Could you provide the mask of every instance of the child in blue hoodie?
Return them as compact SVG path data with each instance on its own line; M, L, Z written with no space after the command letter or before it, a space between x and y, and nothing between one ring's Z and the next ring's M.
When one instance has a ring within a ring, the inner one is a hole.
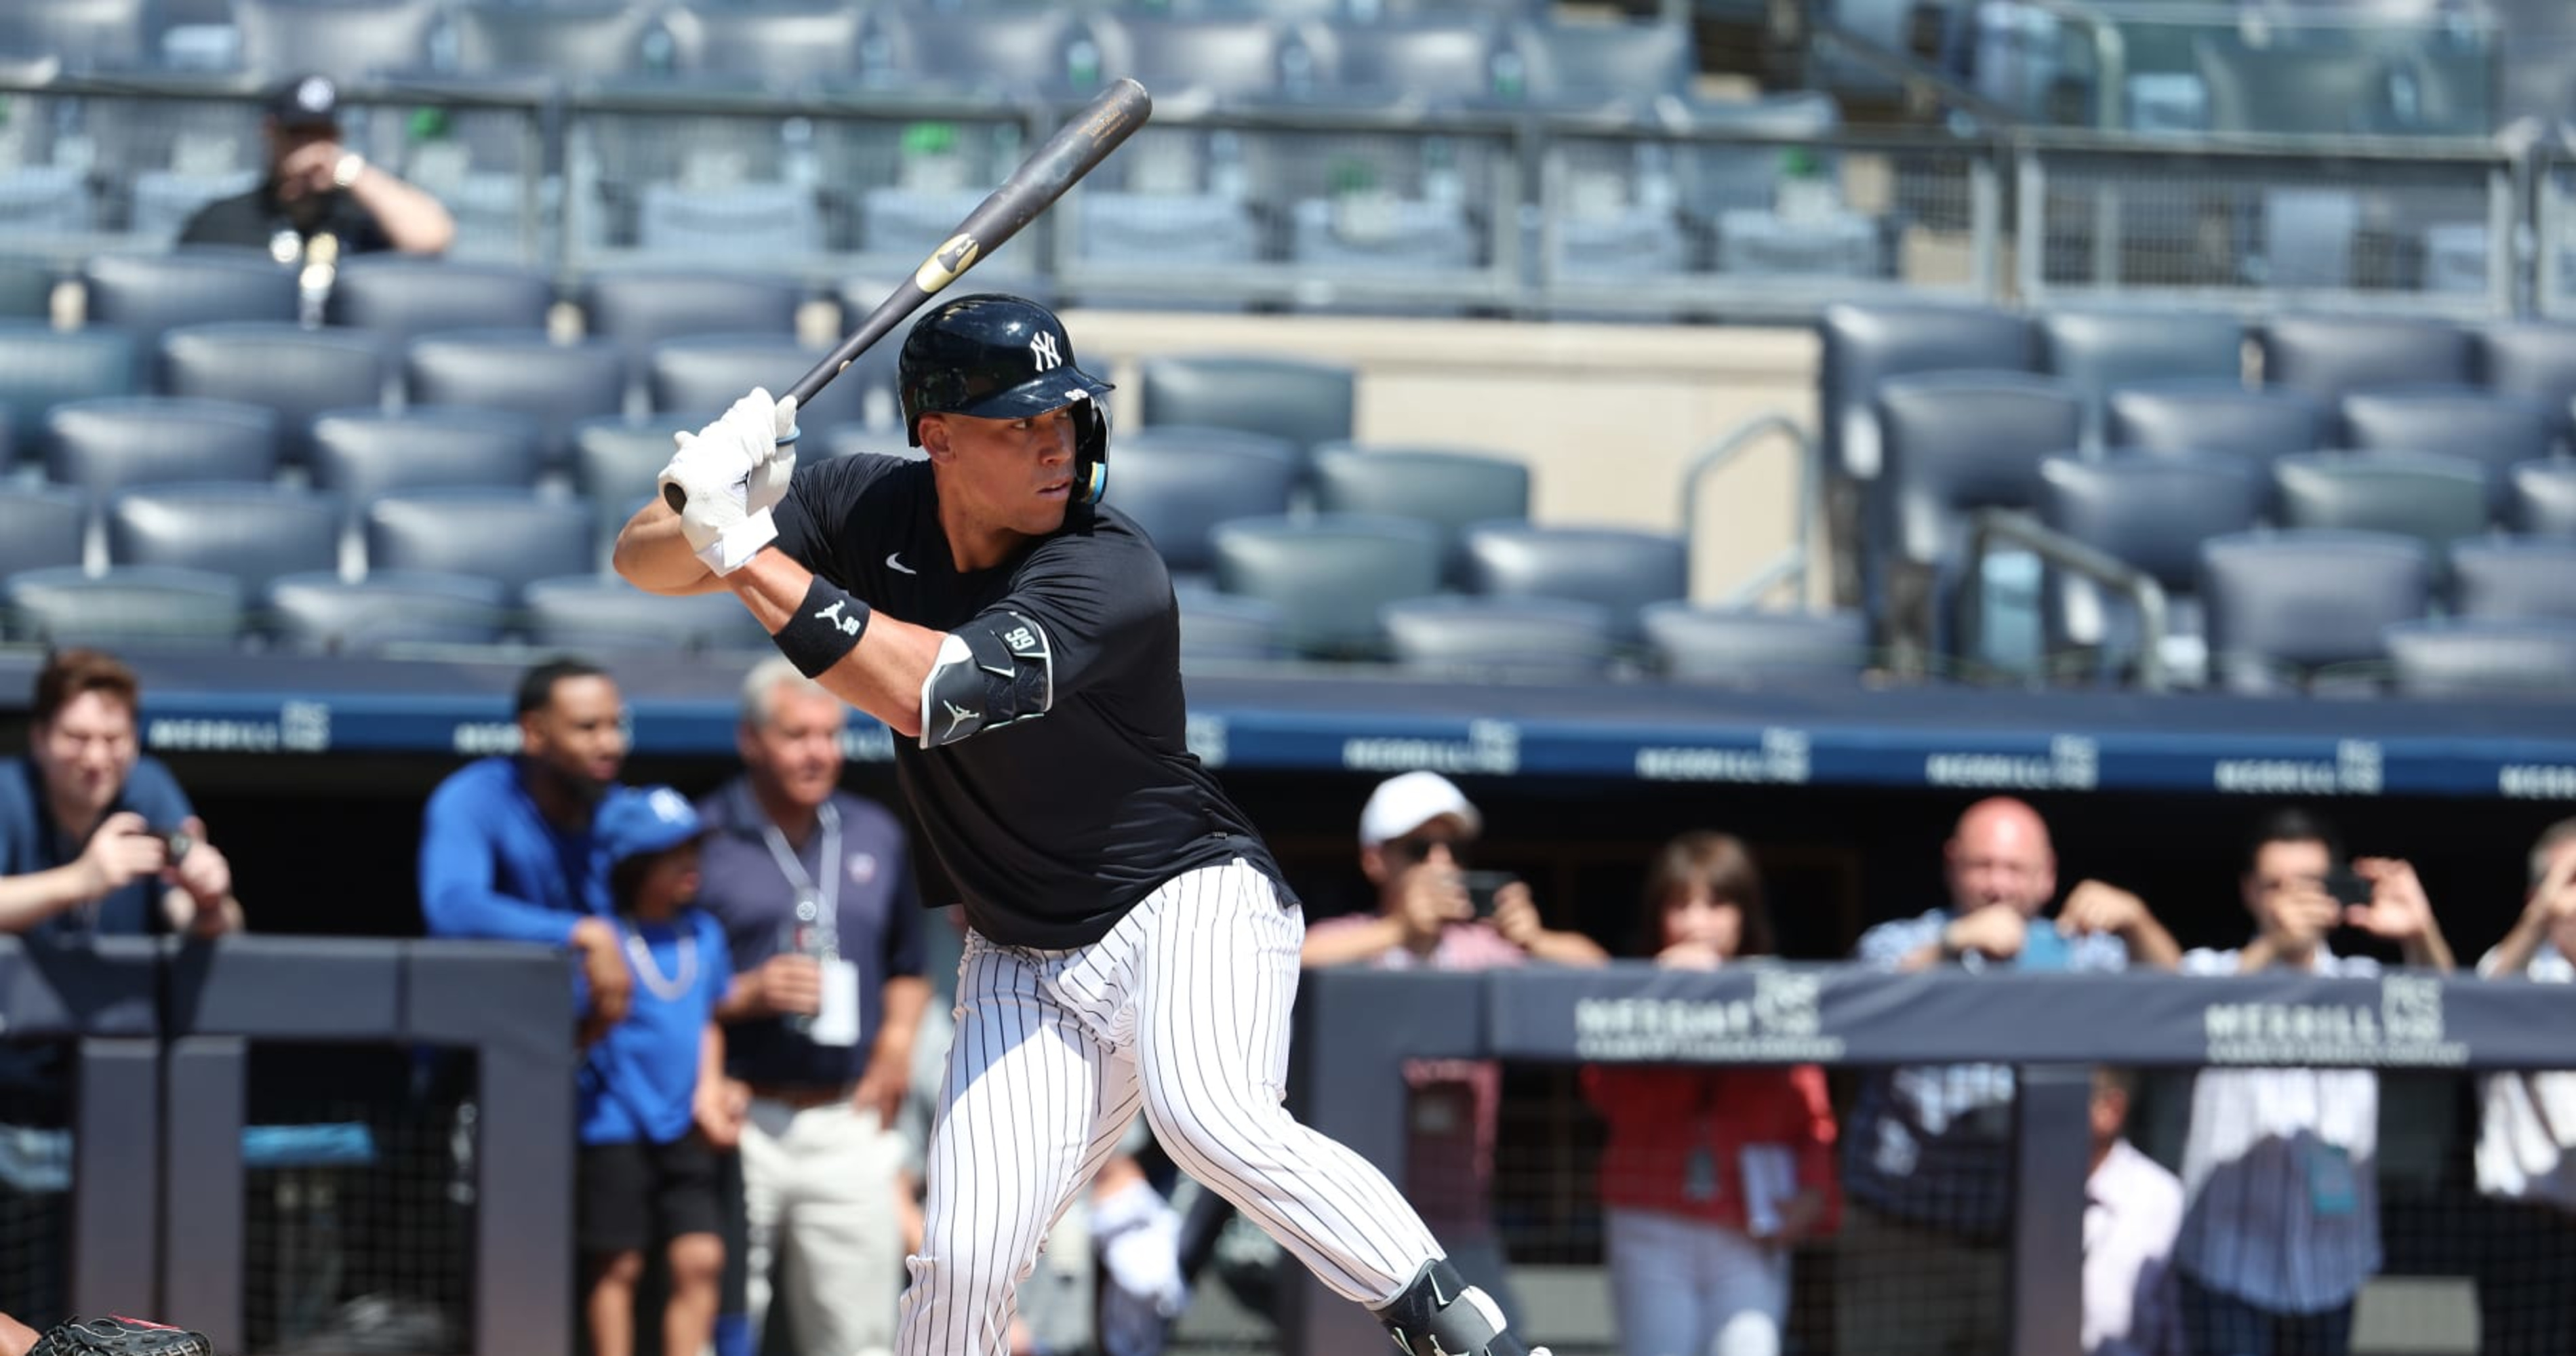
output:
M704 826L688 800L669 787L613 792L593 823L635 988L630 1013L587 1050L581 1071L577 1230L593 1356L634 1356L634 1301L649 1247L666 1247L671 1289L662 1331L669 1356L696 1356L711 1338L723 1265L716 1153L732 1147L743 1109L726 1094L721 1033L711 1015L730 984L732 971L722 926L693 903L698 887L698 845Z

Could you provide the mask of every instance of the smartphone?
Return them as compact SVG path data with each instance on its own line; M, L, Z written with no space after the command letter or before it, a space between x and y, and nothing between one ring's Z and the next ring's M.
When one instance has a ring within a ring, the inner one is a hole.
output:
M167 861L170 865L177 865L194 846L194 838L183 829L154 827L147 829L148 833L164 841Z
M2324 882L2325 891L2339 903L2349 906L2369 904L2373 895L2373 883L2347 868L2338 868L2327 875Z
M1463 874L1464 885L1468 892L1474 917L1481 919L1492 918L1496 907L1496 895L1501 888L1515 882L1518 878L1509 872L1495 871L1468 871Z

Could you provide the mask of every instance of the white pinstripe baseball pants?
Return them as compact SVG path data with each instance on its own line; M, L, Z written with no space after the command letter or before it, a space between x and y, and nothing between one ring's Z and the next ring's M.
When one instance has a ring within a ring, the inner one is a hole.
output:
M1159 1141L1181 1166L1260 1225L1338 1294L1371 1307L1388 1302L1439 1249L1413 1210L1379 1171L1345 1147L1295 1122L1282 1105L1303 912L1280 907L1272 881L1241 861L1182 874L1148 897L1097 944L1065 952L1000 947L970 932L959 972L957 1024L929 1149L925 1254L911 1258L897 1341L898 1356L1001 1356L1018 1285L1032 1271L1040 1240L1102 1163L1141 1104Z

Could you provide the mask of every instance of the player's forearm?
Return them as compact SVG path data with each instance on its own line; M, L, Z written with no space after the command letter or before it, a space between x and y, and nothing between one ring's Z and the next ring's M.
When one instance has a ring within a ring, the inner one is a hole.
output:
M886 980L881 997L881 1019L871 1058L872 1062L896 1069L908 1069L918 1028L930 996L930 984L919 976L894 976Z
M1372 960L1402 944L1404 935L1401 924L1395 919L1383 916L1370 920L1367 925L1333 929L1322 933L1309 933L1301 948L1300 964L1308 968L1321 968Z
M360 171L347 190L371 214L394 247L406 253L442 253L452 244L456 232L453 217L436 197L388 172L371 165Z
M2402 943L2401 952L2407 965L2448 974L2455 969L2454 956L2437 924L2429 916L2422 933Z
M613 553L613 567L622 578L645 592L666 595L696 594L722 588L725 584L698 559L682 532L679 517L657 496L639 509L620 533Z
M908 739L919 737L921 691L933 665L944 633L872 611L856 646L816 679L825 688ZM778 550L766 550L723 579L772 636L784 628L802 604L815 576L801 564Z
M2494 977L2517 976L2524 974L2537 953L2548 927L2547 919L2536 910L2527 909L2509 932L2496 946L2490 958L2481 968L2482 973Z
M76 861L61 867L0 879L0 933L22 933L67 910L86 902L93 894L90 875L81 862Z
M1608 952L1589 937L1579 932L1542 930L1533 940L1528 949L1535 958L1555 964L1574 966L1605 965L1610 958Z

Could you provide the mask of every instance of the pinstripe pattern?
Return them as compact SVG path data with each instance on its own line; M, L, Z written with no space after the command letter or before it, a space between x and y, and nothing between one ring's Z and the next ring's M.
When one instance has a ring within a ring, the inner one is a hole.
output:
M1002 947L970 933L960 972L957 1026L929 1151L925 1254L912 1259L897 1343L899 1356L996 1356L1004 1350L1017 1287L1033 1269L1039 1241L1098 1169L1139 1107L1174 1161L1265 1229L1339 1295L1374 1308L1393 1298L1425 1260L1441 1255L1429 1232L1387 1179L1358 1155L1296 1122L1282 1106L1303 912L1281 906L1270 878L1242 861L1176 876L1138 905L1097 944L1064 952Z

